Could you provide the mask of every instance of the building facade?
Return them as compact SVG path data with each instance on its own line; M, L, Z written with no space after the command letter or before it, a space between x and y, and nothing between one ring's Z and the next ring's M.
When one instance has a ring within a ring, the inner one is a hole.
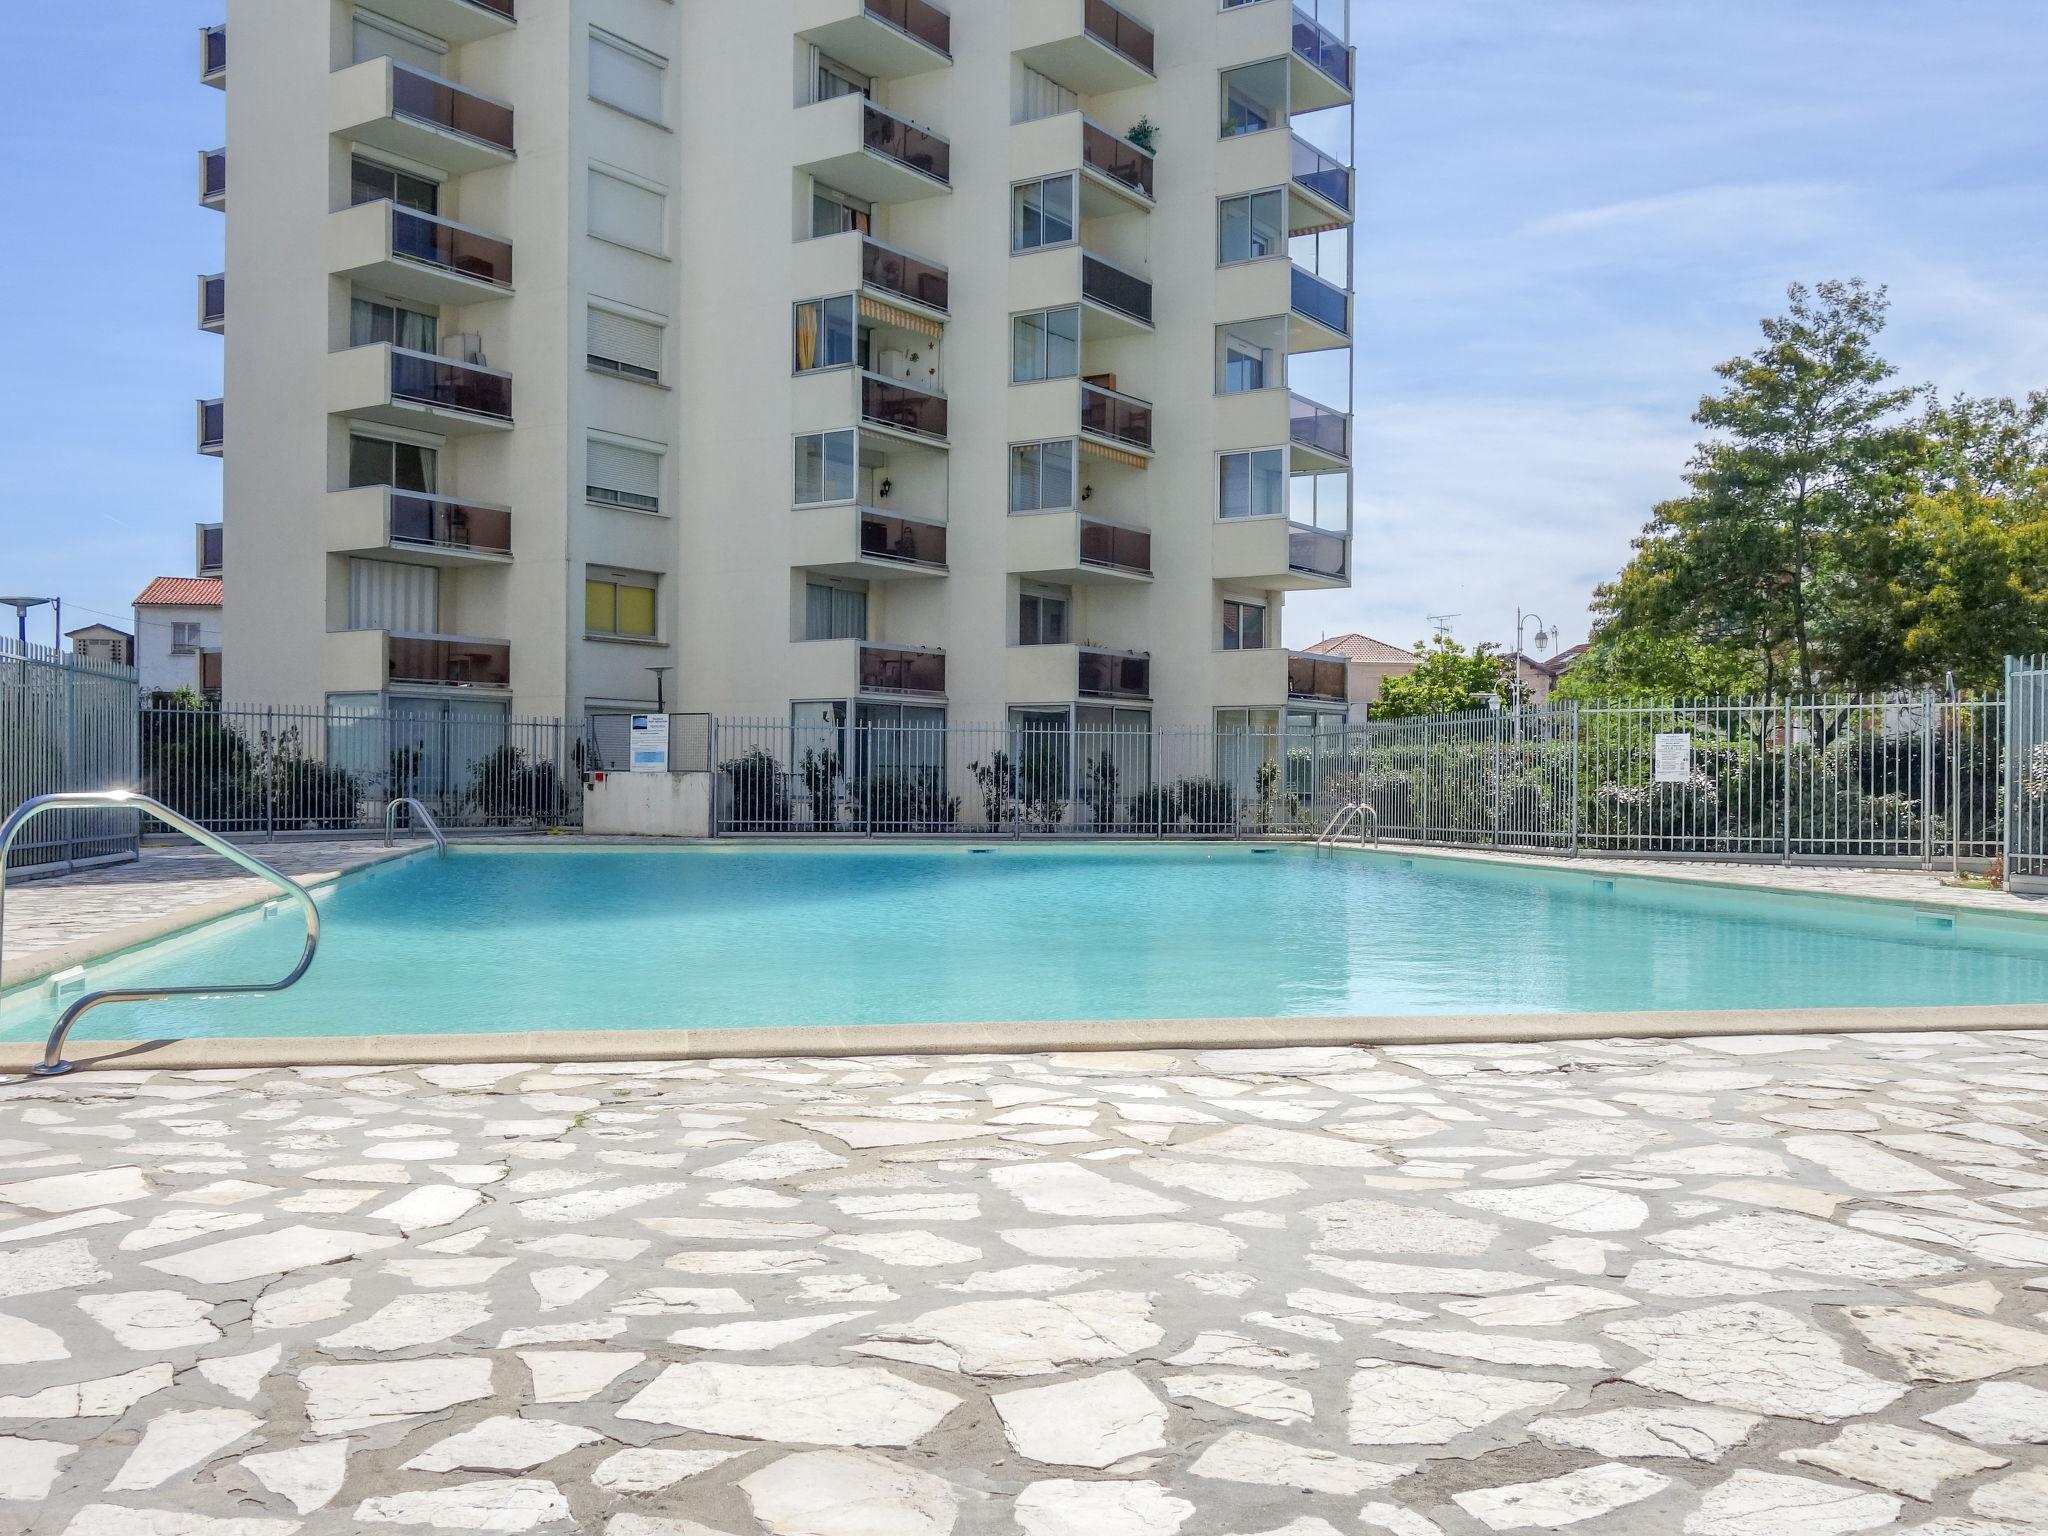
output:
M135 661L139 691L146 697L185 690L217 697L222 691L223 583L220 577L183 577L158 576L134 599Z
M202 78L226 88L226 148L201 157L201 200L226 214L226 270L200 280L200 322L225 337L224 395L199 404L200 447L224 455L226 691L236 702L383 704L464 713L611 717L655 704L831 731L853 721L1076 723L1116 729L1311 727L1346 704L1342 670L1280 644L1286 594L1351 581L1351 53L1338 0L975 0L948 13L925 0L230 0L226 23L202 35Z
M92 660L132 667L135 663L134 637L109 625L95 624L66 632L65 639L69 641L72 654Z

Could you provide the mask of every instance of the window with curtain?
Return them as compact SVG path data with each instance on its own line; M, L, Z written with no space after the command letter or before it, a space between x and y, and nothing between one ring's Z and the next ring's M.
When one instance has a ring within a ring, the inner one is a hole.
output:
M1285 387L1287 321L1283 316L1217 326L1215 393L1225 395Z
M823 102L849 95L867 95L871 93L872 82L870 78L820 52L815 55L814 88L813 103Z
M667 60L615 35L593 27L590 33L588 95L593 99L654 123L665 122L664 98Z
M1265 645L1265 628L1266 608L1265 604L1226 598L1223 603L1223 618L1221 648L1228 651L1264 649Z
M394 303L357 297L351 300L350 343L352 347L386 343L418 352L435 353L438 348L438 315L408 308Z
M1287 120L1288 86L1288 60L1281 58L1221 71L1221 135L1227 138L1284 126Z
M1287 509L1285 465L1283 451L1277 448L1219 455L1219 517L1227 519L1284 515Z
M857 438L853 429L833 432L798 435L794 441L793 503L798 506L823 503L853 501L857 493Z
M351 161L351 206L378 200L387 200L429 215L437 215L439 211L439 183L356 156Z
M171 621L171 654L189 654L197 651L200 645L200 625L195 621Z
M446 45L439 40L395 21L358 8L352 19L352 58L357 64L384 56L436 76L444 75Z
M808 640L865 640L867 632L867 591L862 587L815 582L807 583L804 638Z
M1011 445L1010 512L1019 514L1075 507L1075 442L1071 438L1043 442Z
M401 490L430 494L437 490L438 453L436 449L415 444L352 433L349 439L349 487L388 486Z
M1081 324L1079 305L1013 316L1013 383L1025 383L1079 375Z
M1075 172L1015 184L1012 196L1012 251L1018 253L1068 244L1076 239L1077 178Z
M1286 253L1284 192L1274 189L1241 196L1218 199L1219 264L1228 264L1281 255Z
M1019 588L1018 645L1063 645L1071 642L1071 594L1067 589L1026 585Z
M656 597L659 577L652 573L605 571L593 571L586 575L586 606L584 630L589 636L649 639L657 637Z
M799 302L794 307L793 368L798 373L850 366L855 362L855 300L850 294L828 298Z
M588 308L587 363L592 368L647 382L658 382L661 377L663 326L592 305Z
M1079 99L1075 92L1026 65L1021 58L1012 55L1012 123L1020 124L1079 110Z
M851 231L867 234L872 232L873 204L814 183L811 200L811 237L820 238Z
M666 194L635 181L593 166L588 169L587 202L587 228L592 236L660 257L666 250Z
M660 511L661 454L593 437L586 441L586 496L593 502L649 513Z
M349 560L348 599L348 628L352 630L382 630L396 633L429 634L439 632L439 571L436 567L379 559L359 557Z

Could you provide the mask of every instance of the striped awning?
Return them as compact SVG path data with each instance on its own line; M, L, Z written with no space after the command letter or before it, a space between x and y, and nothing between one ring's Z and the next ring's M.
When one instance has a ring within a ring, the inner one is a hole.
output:
M941 322L891 304L867 294L862 294L860 300L860 313L864 319L905 329L935 341L943 337L944 327Z
M1079 440L1082 454L1098 457L1123 466L1143 470L1149 467L1150 459L1146 456L1098 442L1085 437Z

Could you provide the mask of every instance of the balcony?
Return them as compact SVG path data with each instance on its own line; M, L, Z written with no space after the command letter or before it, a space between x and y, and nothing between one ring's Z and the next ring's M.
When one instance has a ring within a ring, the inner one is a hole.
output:
M223 679L223 653L218 649L201 649L198 653L201 694L216 698L222 693Z
M329 130L337 136L458 175L508 164L514 157L514 115L512 106L383 56L333 73L329 81Z
M222 575L224 567L224 526L220 524L200 525L196 528L196 574L203 577Z
M1325 16L1347 25L1343 9L1349 0L1298 0L1292 5L1289 103L1291 112L1308 112L1344 105L1353 99L1353 54L1344 37L1323 22Z
M1332 228L1350 223L1353 210L1353 170L1297 136L1290 136L1290 180L1295 191L1311 200L1310 215L1320 208L1323 212L1322 221L1303 229L1304 215L1299 209L1293 212L1290 219L1290 234L1306 233L1315 228Z
M516 21L516 0L377 0L375 11L455 46L511 31Z
M1348 665L1340 658L1273 647L1238 650L1218 650L1212 653L1212 689L1219 705L1273 708L1284 706L1343 708L1348 702Z
M379 693L391 688L407 691L443 690L476 693L505 693L510 689L510 643L506 640L433 633L414 633L378 630L330 631L327 636L327 691L337 693Z
M384 344L347 349L329 355L328 411L335 414L451 435L510 430L511 426L511 376L499 370Z
M1006 692L1011 703L1030 705L1063 704L1081 700L1148 702L1151 697L1149 655L1075 644L1050 645L1013 645L1006 650Z
M1150 700L1150 657L1144 654L1110 651L1085 646L1077 648L1077 694L1081 699Z
M199 79L202 84L225 90L227 81L227 31L225 23L201 28L199 32Z
M796 115L796 168L853 197L884 204L916 200L950 192L950 144L944 138L855 94L803 107Z
M1099 312L1100 319L1086 327L1091 339L1118 332L1120 322L1128 322L1128 328L1151 330L1153 323L1153 287L1149 280L1115 265L1091 253L1079 252L1080 292L1083 301Z
M1300 395L1290 395L1288 403L1292 472L1316 474L1339 472L1350 465L1351 418L1349 414L1327 407Z
M1080 213L1085 220L1149 211L1153 206L1154 162L1152 155L1076 111L1015 125L1012 129L1010 179L1014 182L1080 171Z
M1083 435L1121 447L1150 454L1153 447L1152 407L1149 402L1124 394L1102 384L1083 380L1080 393L1080 429Z
M857 236L861 250L861 284L863 288L891 299L906 301L939 314L948 313L950 292L949 277L945 268L868 236Z
M1275 517L1219 519L1212 535L1212 574L1216 580L1242 582L1270 591L1326 590L1349 585L1349 540L1347 534Z
M197 452L220 458L224 452L224 403L221 398L197 401L196 426Z
M225 324L225 278L223 273L199 277L198 282L198 326L201 330L223 335Z
M468 304L510 296L513 266L511 243L495 236L379 199L333 213L328 220L329 271L387 295L433 306Z
M1310 652L1288 652L1287 657L1287 696L1290 701L1342 704L1348 702L1348 665L1344 660Z
M1076 512L1015 514L1008 518L1008 573L1030 579L1070 584L1144 583L1152 580L1152 535L1147 531Z
M796 36L866 75L890 80L950 66L950 15L929 0L798 0Z
M1081 165L1088 178L1108 184L1127 197L1135 196L1150 204L1154 195L1154 158L1152 154L1126 139L1084 118L1081 124ZM1084 189L1083 212L1087 215L1089 199Z
M1307 352L1349 346L1351 337L1351 295L1345 290L1301 266L1290 263L1290 351Z
M797 508L791 562L794 567L817 573L854 579L881 580L943 576L947 569L947 527L942 522L861 506Z
M224 212L227 205L227 154L225 148L200 152L198 170L198 199L201 206Z
M379 486L366 486L332 493L327 499L328 553L358 554L389 550L403 551L412 563L448 566L478 563L503 563L511 559L511 512L505 507Z
M904 695L943 696L946 688L946 657L943 651L929 648L857 642L857 691L864 695Z
M1011 29L1013 50L1027 66L1082 96L1096 96L1149 84L1154 80L1154 37L1151 29L1106 0L1014 0Z
M948 433L948 402L944 396L902 381L863 371L856 374L859 396L859 419L862 425L930 442L945 443Z

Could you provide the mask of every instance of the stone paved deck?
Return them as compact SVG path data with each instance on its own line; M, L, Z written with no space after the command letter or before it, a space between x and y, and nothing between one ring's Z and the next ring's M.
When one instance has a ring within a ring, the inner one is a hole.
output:
M1590 1536L2014 1535L2048 1529L2048 1036L1989 1034L1153 1055L105 1073L0 1088L0 1531L53 1536L242 1536L452 1530L656 1536L1353 1536L1567 1529Z

